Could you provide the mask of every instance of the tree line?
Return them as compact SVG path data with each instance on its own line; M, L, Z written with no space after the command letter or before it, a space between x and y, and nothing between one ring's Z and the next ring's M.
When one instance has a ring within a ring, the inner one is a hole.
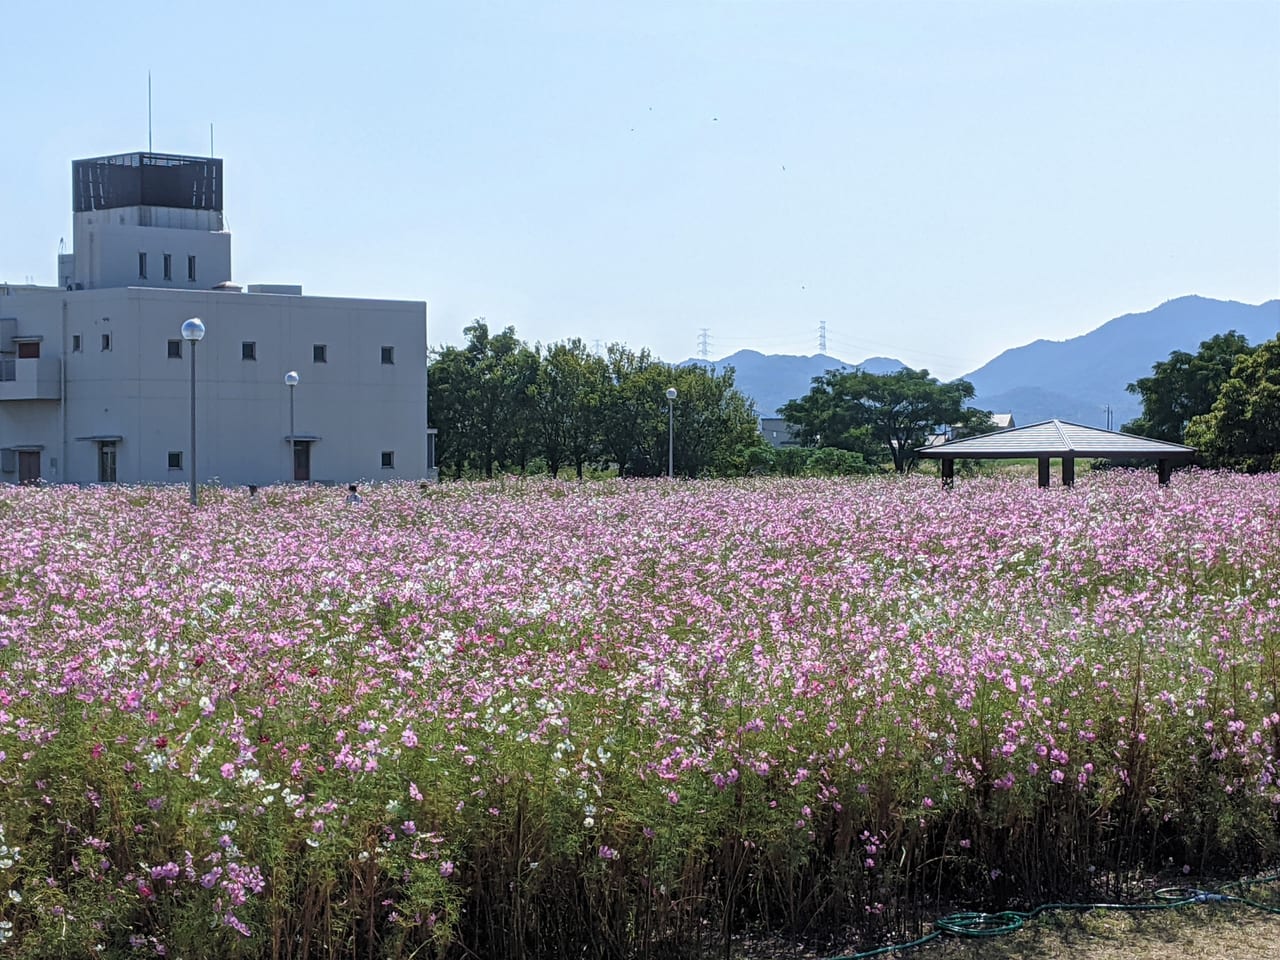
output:
M991 429L990 414L965 406L975 393L967 380L941 383L925 370L906 369L880 376L853 369L832 370L814 380L810 393L785 405L781 413L797 432L800 446L775 450L761 436L752 402L735 387L733 369L667 365L643 349L635 351L615 342L598 355L578 339L529 347L510 326L495 334L481 318L465 329L466 344L436 350L430 362L428 403L437 433L437 462L443 477L493 476L495 472L547 472L557 476L565 468L582 478L588 469L616 469L621 476L660 476L668 471L668 442L674 439L674 474L685 477L776 473L786 475L849 475L913 469L916 450L938 426L962 434ZM669 408L665 392L672 387L678 394Z
M940 428L953 437L993 430L989 412L969 407L975 388L965 379L942 384L926 370L904 369L881 376L854 369L831 370L814 379L809 393L782 406L780 415L793 427L799 446L777 450L762 439L752 401L735 387L733 368L718 370L698 365L674 366L615 342L596 354L579 339L529 347L510 326L495 334L481 318L465 328L466 344L435 351L429 367L429 407L438 432L437 459L442 476L493 476L495 472L572 472L581 479L587 470L614 469L621 476L660 476L668 471L669 426L674 426L673 473L683 477L740 475L758 473L841 475L913 470L918 449ZM1253 347L1235 330L1202 341L1197 352L1175 351L1126 389L1142 398L1142 415L1122 426L1121 431L1196 447L1203 465L1254 472L1280 469L1280 335ZM665 391L675 388L677 399L669 408Z
M1173 351L1167 360L1154 363L1151 374L1128 385L1128 391L1142 397L1142 414L1120 428L1125 432L1196 447L1203 465L1252 472L1280 470L1280 335L1251 347L1246 338L1233 330L1202 342L1197 352Z
M492 475L496 472L546 472L556 475L567 467L581 479L587 469L610 466L623 476L660 476L668 471L669 429L674 442L674 474L684 477L740 474L748 471L752 452L764 444L750 400L735 388L733 369L719 371L698 366L671 366L653 357L646 348L636 351L614 342L602 354L592 353L580 339L529 347L510 326L495 334L481 318L465 328L466 345L436 350L429 367L428 405L438 430L437 460L442 476ZM666 391L672 387L678 394L669 407Z

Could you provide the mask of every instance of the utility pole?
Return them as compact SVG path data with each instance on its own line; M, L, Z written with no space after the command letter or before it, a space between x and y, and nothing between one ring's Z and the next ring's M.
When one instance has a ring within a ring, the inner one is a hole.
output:
M1110 404L1106 404L1104 408L1106 415L1106 429L1109 431L1113 429L1113 412Z
M698 340L698 352L701 359L706 360L709 358L710 346L710 339L709 328L700 328Z
M826 330L826 321L822 320L819 324L819 338L818 342L819 346L819 353L826 355L825 354L827 349Z

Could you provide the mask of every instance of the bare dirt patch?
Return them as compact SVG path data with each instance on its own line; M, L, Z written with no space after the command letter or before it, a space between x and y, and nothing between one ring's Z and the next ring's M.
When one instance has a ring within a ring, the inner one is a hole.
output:
M906 960L1277 960L1280 956L1280 916L1262 913L1247 907L1209 905L1143 913L1096 911L1083 914L1066 913L1043 916L1017 932L993 938L963 939L947 936L923 946L882 957ZM853 945L817 950L777 941L759 940L744 944L734 955L742 960L818 960L855 953Z

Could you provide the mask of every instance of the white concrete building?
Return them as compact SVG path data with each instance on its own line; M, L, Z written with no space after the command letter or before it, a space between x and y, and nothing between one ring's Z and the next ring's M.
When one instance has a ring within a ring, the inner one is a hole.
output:
M222 220L222 160L136 153L73 163L73 252L58 255L59 287L0 286L0 482L187 482L190 477L191 343L182 339L181 324L193 316L203 320L207 334L195 347L197 477L202 483L259 484L297 480L345 483L363 480L436 478L432 432L427 428L426 303L302 296L300 286L250 285L247 293L231 281L230 237ZM291 389L284 381L295 370L300 381Z

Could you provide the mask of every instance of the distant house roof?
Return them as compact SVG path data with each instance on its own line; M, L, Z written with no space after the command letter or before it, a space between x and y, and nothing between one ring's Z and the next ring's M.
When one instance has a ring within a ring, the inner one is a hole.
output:
M1013 415L1010 411L1010 413L994 413L990 416L992 421L998 429L1008 429L1016 426Z
M918 448L919 455L926 458L965 459L1003 459L1029 457L1101 458L1106 459L1137 458L1169 460L1190 460L1196 452L1192 447L1067 422L1054 419L1034 424Z

